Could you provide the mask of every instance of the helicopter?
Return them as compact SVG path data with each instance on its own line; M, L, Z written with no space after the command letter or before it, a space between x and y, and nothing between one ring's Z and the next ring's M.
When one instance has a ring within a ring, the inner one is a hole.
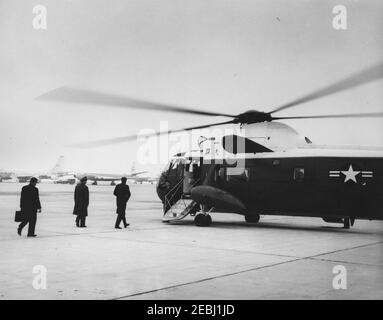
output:
M61 87L48 92L38 97L38 101L48 101L163 111L214 117L218 116L230 118L230 120L163 132L158 132L146 135L148 137L225 125L239 125L240 134L231 134L220 137L201 137L198 150L186 151L173 156L161 174L157 184L157 193L163 204L163 222L179 221L189 215L194 216L194 221L197 226L210 226L212 222L211 212L225 212L243 215L247 223L258 223L261 215L278 215L322 218L325 222L342 224L344 228L349 229L357 219L374 220L383 220L383 149L366 147L326 147L313 144L309 138L300 134L293 128L282 122L289 119L313 119L383 117L383 112L290 116L277 116L278 112L383 78L383 62L343 79L269 111L250 110L239 114L229 114L148 101L91 90L72 87ZM76 143L76 147L98 147L137 139L137 134L123 137L80 143Z

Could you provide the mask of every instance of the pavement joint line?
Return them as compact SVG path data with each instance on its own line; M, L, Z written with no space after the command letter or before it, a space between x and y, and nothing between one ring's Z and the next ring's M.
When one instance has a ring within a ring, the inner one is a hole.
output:
M342 263L356 265L371 267L374 267L383 268L383 265L375 264L371 264L356 262L351 262L342 260L324 259L317 258L313 257L315 258L309 258L310 260L317 261L331 262L338 263Z
M110 300L118 300L131 297L143 295L147 294L166 290L195 284L232 276L249 272L256 271L277 266L296 262L306 260L312 260L321 261L323 260L313 259L317 257L328 254L350 250L373 245L383 243L383 240L378 242L372 243L353 247L322 254L304 257L290 260L276 263L264 266L252 268L236 272L230 273L225 274L212 277L201 279L198 280L180 284L147 291L133 294L115 298Z
M136 293L111 299L109 300L119 300L131 297L143 295L155 292L163 291L166 290L185 286L204 282L221 278L228 277L236 275L267 268L285 264L302 260L302 258L298 258L300 259L295 259L287 261L280 262L264 266L252 268L235 272L219 275L188 282L174 285L156 289L150 290L143 292Z
M341 249L325 253L319 254L313 256L307 257L310 258L314 258L322 256L331 254L336 253L342 252L355 249L366 247L379 244L383 244L383 241L377 241L379 242L375 242L361 245L353 247Z

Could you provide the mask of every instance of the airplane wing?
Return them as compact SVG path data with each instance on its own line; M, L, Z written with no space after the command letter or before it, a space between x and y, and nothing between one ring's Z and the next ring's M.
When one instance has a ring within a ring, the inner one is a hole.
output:
M147 171L138 171L140 172L135 172L130 174L129 176L131 177L135 177L141 174L149 172Z

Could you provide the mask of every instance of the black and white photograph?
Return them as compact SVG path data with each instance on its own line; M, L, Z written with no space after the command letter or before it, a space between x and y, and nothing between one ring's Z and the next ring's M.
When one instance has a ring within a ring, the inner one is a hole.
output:
M132 304L147 301L140 311L144 319L196 319L200 317L244 319L236 302L262 300L382 300L383 290L383 1L377 0L0 0L0 300L129 300Z

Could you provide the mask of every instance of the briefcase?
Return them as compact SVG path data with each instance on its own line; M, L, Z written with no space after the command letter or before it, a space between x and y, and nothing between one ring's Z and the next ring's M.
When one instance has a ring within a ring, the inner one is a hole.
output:
M24 216L22 212L23 211L16 211L15 214L15 222L22 222L24 220Z

